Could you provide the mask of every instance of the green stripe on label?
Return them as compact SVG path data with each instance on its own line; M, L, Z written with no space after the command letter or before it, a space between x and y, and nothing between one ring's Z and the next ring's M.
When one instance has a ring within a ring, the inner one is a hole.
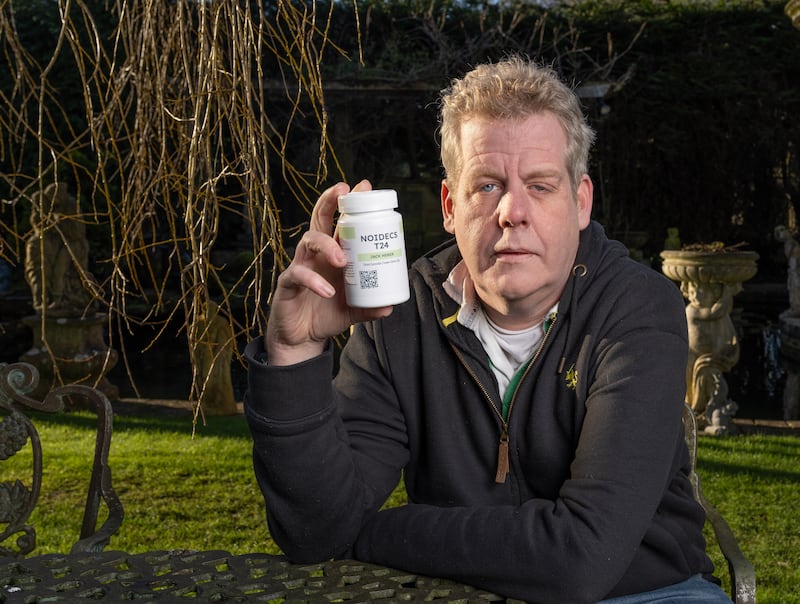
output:
M356 238L356 232L355 227L349 226L339 226L339 238L344 239L351 240Z
M394 250L386 250L377 252L359 253L356 259L360 262L378 261L398 258L402 257L402 249L396 249Z

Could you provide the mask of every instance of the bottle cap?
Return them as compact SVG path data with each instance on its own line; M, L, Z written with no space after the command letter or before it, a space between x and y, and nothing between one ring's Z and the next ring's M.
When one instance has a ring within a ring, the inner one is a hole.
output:
M358 192L351 192L338 197L338 204L339 212L343 214L361 213L365 212L386 210L398 207L397 194L395 190L389 189Z

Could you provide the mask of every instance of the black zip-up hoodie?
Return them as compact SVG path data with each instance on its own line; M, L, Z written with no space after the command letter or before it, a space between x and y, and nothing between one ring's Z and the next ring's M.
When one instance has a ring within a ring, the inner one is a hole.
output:
M677 287L660 274L630 259L623 245L607 239L600 224L592 223L581 235L575 266L559 304L558 316L517 388L506 421L502 420L500 394L484 350L473 333L452 319L459 308L441 286L460 257L452 244L415 262L410 272L412 298L383 320L357 326L342 353L339 374L331 384L332 352L291 367L271 367L255 359L263 352L260 338L249 345L249 387L244 408L253 434L255 473L265 497L271 535L291 559L304 562L346 556L426 575L447 577L507 596L533 602L596 602L602 598L657 589L713 570L702 535L703 510L692 498L681 419L688 348L684 304ZM379 510L402 475L410 504L397 508Z

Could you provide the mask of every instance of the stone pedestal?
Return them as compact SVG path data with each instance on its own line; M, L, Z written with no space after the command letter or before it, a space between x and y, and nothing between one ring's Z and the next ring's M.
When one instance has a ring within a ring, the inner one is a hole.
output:
M238 412L232 385L231 364L235 346L235 336L227 318L221 315L218 304L211 302L205 315L201 317L193 328L194 358L197 369L198 388L201 392L198 402L204 415L233 415Z
M724 374L732 369L739 360L739 341L730 315L733 308L733 298L742 288L742 283L756 275L758 254L754 252L734 251L709 252L705 251L665 251L660 254L663 260L662 270L670 279L680 282L683 295L689 300L686 309L689 337L689 356L686 373L687 392L686 401L694 411L700 427L710 434L724 434L734 429L731 420L737 409L735 401L730 398Z
M85 318L63 317L51 317L38 315L23 318L23 322L33 330L33 347L21 356L19 360L31 364L40 372L40 383L30 396L40 399L54 386L72 383L81 383L98 388L112 401L120 399L117 387L110 383L105 376L116 364L118 359L118 353L106 345L104 337L104 329L107 319L105 315L99 314Z

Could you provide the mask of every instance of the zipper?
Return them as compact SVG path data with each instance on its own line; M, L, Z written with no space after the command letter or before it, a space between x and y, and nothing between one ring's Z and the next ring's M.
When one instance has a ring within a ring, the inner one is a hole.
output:
M495 414L501 422L501 432L499 440L495 482L501 484L505 482L510 471L509 454L509 443L508 420L513 409L519 387L540 355L557 320L557 314L544 334L541 342L522 375L512 396L506 418L504 418L502 412L487 389L470 366L465 360L462 354L456 347L454 343L450 342L451 347L461 363L470 375L481 391Z
M451 347L461 363L470 375L481 391L501 423L502 428L498 448L498 459L495 482L500 483L504 483L509 472L509 467L508 444L509 439L508 430L508 424L500 409L487 389L473 370L465 360L462 354L456 347L454 343L450 342Z
M548 339L550 334L558 319L558 314L556 314L550 324L533 356L527 366L523 374L517 383L517 387L512 395L511 402L510 400L507 416L510 417L512 411L516 400L516 396L519 389L519 386L524 380L539 357Z

